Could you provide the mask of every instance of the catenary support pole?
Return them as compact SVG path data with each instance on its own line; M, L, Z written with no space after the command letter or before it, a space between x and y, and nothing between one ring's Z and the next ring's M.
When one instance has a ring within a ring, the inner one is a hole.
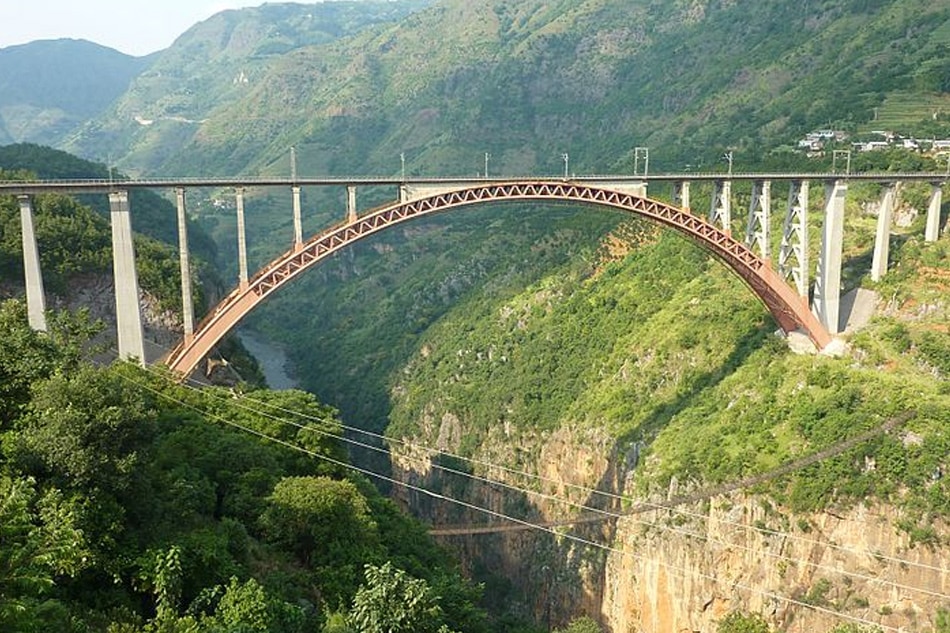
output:
M182 310L183 330L185 341L190 341L194 333L194 313L187 229L185 189L179 186L176 190L179 250L182 302Z
M141 310L139 300L139 291L127 191L117 191L109 194L111 220L118 345L119 357L126 360L137 359L143 365L145 364L144 339Z
M28 315L29 325L36 331L47 331L45 297L38 247L35 233L31 197L27 195L18 196L21 217L22 241Z

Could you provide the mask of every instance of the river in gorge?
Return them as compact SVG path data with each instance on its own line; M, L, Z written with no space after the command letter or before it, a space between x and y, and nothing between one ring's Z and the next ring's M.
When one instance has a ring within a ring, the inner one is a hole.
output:
M267 340L258 332L247 329L242 329L237 333L244 346L257 360L270 388L276 390L297 388L297 383L288 372L288 357L283 347Z

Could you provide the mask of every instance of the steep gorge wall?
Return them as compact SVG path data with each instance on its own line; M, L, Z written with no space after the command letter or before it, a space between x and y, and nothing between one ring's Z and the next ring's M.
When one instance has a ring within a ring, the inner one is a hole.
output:
M858 506L843 510L795 515L764 497L734 493L687 505L569 527L552 528L559 535L516 528L499 534L453 535L444 537L471 568L489 569L519 587L521 604L541 623L557 627L582 614L593 616L614 633L688 631L716 631L716 622L732 610L762 613L776 630L827 631L839 624L864 621L907 631L933 631L938 608L950 608L950 548L913 543L896 525L902 516L894 508ZM534 491L521 495L502 485L462 478L434 465L430 451L393 447L396 477L494 511L538 523L577 515L579 510L554 498L619 513L623 509L614 497L593 495L588 491L623 492L637 460L636 451L619 452L606 434L564 428L548 433L516 433L501 424L480 447L475 460L510 467L476 468L474 475ZM402 501L435 525L485 525L485 515L423 495L403 493ZM432 415L424 426L434 446L447 453L457 449L462 434L458 419L450 414ZM950 526L940 522L932 527L946 542ZM682 492L674 482L669 492L670 499ZM513 525L497 517L488 522ZM666 498L651 498L651 503L664 503Z

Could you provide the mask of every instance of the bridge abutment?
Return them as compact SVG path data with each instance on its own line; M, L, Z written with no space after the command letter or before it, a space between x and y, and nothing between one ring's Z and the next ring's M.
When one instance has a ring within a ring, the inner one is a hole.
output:
M22 241L28 316L28 321L32 329L39 331L47 331L45 296L38 247L34 227L32 204L32 198L27 195L18 196L21 220Z
M844 213L847 185L844 181L836 181L825 186L825 214L822 232L822 240L815 285L813 312L829 333L833 335L840 332L839 325Z
M132 233L127 190L109 193L111 220L117 327L117 337L119 357L126 360L137 359L140 364L145 365L144 338Z
M871 271L871 280L880 281L887 272L889 260L889 246L895 201L897 193L897 184L890 183L885 186L879 207L875 243Z

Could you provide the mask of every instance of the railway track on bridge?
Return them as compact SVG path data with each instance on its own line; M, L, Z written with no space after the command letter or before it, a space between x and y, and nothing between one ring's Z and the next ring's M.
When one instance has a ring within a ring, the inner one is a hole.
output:
M573 175L567 178L556 176L469 177L461 176L446 176L401 178L389 176L352 176L309 178L189 177L151 178L117 180L111 179L71 179L20 181L0 181L0 195L31 195L43 193L107 193L120 190L147 189L205 188L240 187L246 188L289 187L297 186L318 187L430 185L477 185L528 182L543 180L572 182L582 184L608 181L618 183L733 181L865 181L886 183L901 182L918 182L941 183L950 181L950 174L935 172L868 172L852 173L830 172L736 172L732 173L710 172L686 172L633 175Z

